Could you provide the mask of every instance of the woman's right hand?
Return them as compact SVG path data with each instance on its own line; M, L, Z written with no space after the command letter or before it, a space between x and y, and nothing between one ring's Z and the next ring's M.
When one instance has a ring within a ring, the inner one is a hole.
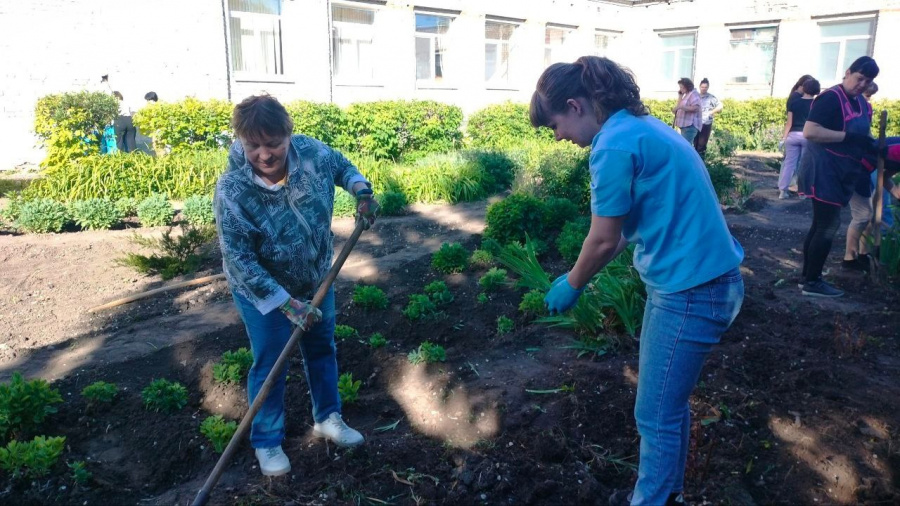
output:
M283 313L293 324L298 326L303 331L307 330L316 323L322 320L322 314L320 310L312 305L309 301L301 301L291 298L284 303L279 308Z

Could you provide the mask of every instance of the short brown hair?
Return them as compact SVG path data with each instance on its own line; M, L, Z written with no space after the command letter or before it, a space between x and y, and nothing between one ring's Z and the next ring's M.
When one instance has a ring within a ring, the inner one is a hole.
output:
M677 81L677 84L684 86L687 91L692 91L695 87L693 82L690 78L684 77L683 77Z
M293 121L282 104L275 98L267 94L247 97L239 104L235 106L232 119L232 126L237 137L248 139L258 139L261 133L274 137L283 137L290 136L293 132Z

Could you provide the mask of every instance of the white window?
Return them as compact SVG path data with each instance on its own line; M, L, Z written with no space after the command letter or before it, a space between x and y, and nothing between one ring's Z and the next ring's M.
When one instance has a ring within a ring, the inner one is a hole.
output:
M512 41L517 25L512 23L504 22L486 21L485 26L485 81L500 85L509 85L511 78L510 74L511 58L514 47Z
M448 50L448 34L453 18L445 16L418 13L415 15L416 27L415 45L416 53L416 76L418 81L425 81L442 82L446 77Z
M674 87L676 82L683 77L691 78L693 74L696 36L695 32L685 33L667 33L659 35L661 47L660 58L660 73L659 77L661 85L670 84Z
M231 55L232 67L235 72L256 75L283 75L281 21L281 0L228 0L230 21Z
M352 81L369 82L375 77L376 60L374 52L375 35L374 30L376 11L372 10L338 5L333 5L332 10L333 21L332 34L333 60L333 71L336 79Z
M861 56L871 56L875 17L833 22L823 22L819 24L820 33L818 79L825 85L841 80L846 69L848 69L854 60Z
M593 56L608 57L610 53L610 45L615 36L613 33L601 31L597 30L594 35Z
M730 53L729 58L732 68L730 80L733 83L764 84L771 85L773 74L777 31L775 27L762 27L760 28L744 28L731 30Z
M564 27L547 26L545 33L545 44L544 63L545 67L554 63L566 61L568 58L566 54L566 47L567 41L573 36L573 29Z

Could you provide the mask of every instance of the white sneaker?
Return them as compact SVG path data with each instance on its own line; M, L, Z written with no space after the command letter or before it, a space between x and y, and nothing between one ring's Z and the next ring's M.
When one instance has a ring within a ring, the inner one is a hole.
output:
M792 197L791 193L788 191L781 190L778 198L782 200L789 199L793 198Z
M291 465L288 458L280 446L269 448L260 448L254 450L259 463L261 472L264 476L280 476L288 473L291 469Z
M315 436L325 438L330 440L340 447L352 447L364 443L364 437L357 431L351 428L344 423L340 414L335 412L330 415L323 423L315 423L313 431Z

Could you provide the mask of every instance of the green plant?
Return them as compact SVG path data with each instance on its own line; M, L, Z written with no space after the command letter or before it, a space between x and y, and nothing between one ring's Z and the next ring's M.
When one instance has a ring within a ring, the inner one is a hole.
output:
M477 147L500 148L519 143L526 139L541 139L549 141L553 140L553 132L547 128L536 129L531 125L528 114L528 104L506 102L504 103L491 105L472 114L467 123L466 131L468 138L472 145Z
M377 196L380 206L381 204L380 213L381 215L390 216L398 216L404 214L408 203L406 196L404 193L397 191L387 191Z
M722 161L715 161L706 165L713 187L717 196L721 202L725 202L725 200L735 188L737 182L732 168Z
M466 152L449 152L424 156L414 162L391 167L391 176L398 191L402 192L408 199L418 202L442 202L453 203L477 200L485 197L494 185L494 180L477 158Z
M484 292L492 292L497 291L505 285L507 280L507 270L492 266L478 281L479 284Z
M118 113L118 101L108 93L83 91L43 96L37 102L35 108L34 130L46 149L47 156L42 163L43 168L59 165L71 159L100 152L100 143L105 126L112 124Z
M544 300L546 293L538 289L533 289L524 294L522 299L518 308L524 314L535 317L543 316L547 314L546 304L545 304Z
M18 219L20 214L21 206L26 202L20 191L16 191L5 194L8 199L7 206L0 210L0 220L13 225Z
M533 196L522 193L514 193L504 199L487 207L485 236L496 240L503 245L512 242L524 242L526 236L539 237L543 231L543 226L542 222L546 206L541 200Z
M573 202L567 198L561 197L551 197L545 200L545 212L543 216L543 226L545 230L553 230L551 231L561 230L563 226L579 214L578 206Z
M574 263L580 254L584 240L586 239L590 226L590 219L582 217L572 221L568 222L563 226L562 230L556 240L556 246L562 257L567 263Z
M529 237L523 246L517 243L512 243L503 247L497 257L498 261L513 272L519 278L516 283L517 287L531 290L535 289L547 292L551 286L549 275L544 271L536 257L533 241Z
M131 197L123 197L116 200L114 204L120 217L125 218L125 217L136 216L137 212L137 207L139 203L138 199Z
M169 381L165 379L157 379L152 381L149 385L142 390L142 399L147 410L151 411L168 413L169 414L181 409L187 404L188 398L188 391L184 386L177 382Z
M382 310L388 307L389 303L387 296L383 290L376 286L370 286L358 285L354 288L353 299L353 303L367 310Z
M347 119L345 111L335 104L304 101L294 101L284 105L294 124L294 133L300 133L319 140L328 145L341 150L350 146L350 139L347 132Z
M895 226L887 232L883 234L881 244L879 250L879 257L880 263L884 265L885 270L889 276L900 276L900 228L897 227L897 223L900 223L900 207L894 205L893 209Z
M19 216L16 223L20 227L30 232L41 233L60 232L69 220L67 207L63 204L49 199L39 199L25 202L19 207Z
M237 429L238 424L234 421L225 421L221 415L214 415L204 419L200 426L200 431L211 443L215 452L222 453L232 438Z
M88 400L89 405L94 405L102 403L106 404L112 402L118 393L118 388L116 384L103 381L97 381L85 387L80 394Z
M70 204L68 209L72 217L78 226L84 229L94 230L99 229L108 229L118 222L123 217L113 202L107 199L88 199L90 200L76 201Z
M358 400L358 394L361 384L361 380L354 381L352 373L342 373L338 380L338 391L340 395L341 401L344 404L352 404Z
M375 333L370 336L368 341L370 346L377 349L386 345L387 341L385 337L380 333Z
M445 282L440 280L437 280L430 283L424 287L424 291L437 306L444 306L449 304L454 300L454 296L449 290Z
M476 302L479 304L486 304L489 300L489 299L488 295L483 292L480 292L476 297Z
M479 268L488 268L494 265L494 255L490 252L486 250L480 249L476 249L472 254L469 260L469 264Z
M358 331L354 328L347 325L339 324L335 326L334 335L336 339L342 341L359 337Z
M173 237L171 227L158 238L147 238L134 234L131 240L136 244L156 250L160 254L154 253L149 256L131 253L117 260L121 264L135 268L139 272L145 274L160 274L163 279L169 279L196 271L209 256L216 233L215 229L209 226L197 227L181 224L181 234Z
M436 305L434 303L427 295L417 294L409 295L409 302L407 306L403 311L404 315L411 320L417 320L429 317L435 315L437 311Z
M137 216L142 226L150 227L167 225L171 221L174 214L174 210L171 203L164 194L154 194L141 201L137 208Z
M575 203L581 210L586 211L590 202L590 179L588 167L589 150L570 143L562 143L542 141L531 141L506 150L508 156L517 164L518 170L513 187L514 193L526 193L542 199L553 197L564 197Z
M194 195L186 199L183 205L182 214L189 224L197 226L210 225L214 224L214 218L213 199L212 195Z
M226 351L222 354L219 362L213 366L212 372L213 378L216 382L227 384L235 384L240 382L246 376L253 364L254 360L252 352L245 347L241 347L234 351Z
M232 138L231 121L234 105L228 101L215 99L204 101L189 97L177 102L157 102L143 108L134 115L133 121L136 128L152 138L154 142L154 148L157 154L197 149L214 149L228 146Z
M408 355L408 361L413 364L441 362L446 361L446 354L444 349L442 346L434 344L428 341L423 341L416 350L411 351Z
M510 332L514 329L514 321L506 316L499 316L497 319L497 332L499 335L506 334Z
M92 474L87 470L85 461L75 461L67 464L72 472L72 478L75 483L83 486L88 484L92 478Z
M5 448L0 448L0 468L10 473L14 480L22 477L39 478L47 475L51 469L56 463L64 448L66 437L53 437L37 436L31 441L10 441Z
M338 217L351 217L355 215L357 202L355 198L347 192L342 190L336 190L334 194L333 212L333 216Z
M350 105L346 110L348 150L370 155L380 159L390 159L397 160L408 154L418 152L432 153L449 151L460 147L462 138L460 127L463 119L462 110L458 107L427 100L401 101L362 102Z
M62 398L56 389L52 389L44 379L37 379L26 381L20 372L15 371L9 382L0 383L0 442L12 434L16 435L28 432L37 428L49 414L57 413L57 408L53 405L63 402Z
M464 271L468 265L468 253L464 247L459 243L443 243L438 251L432 255L431 263L432 267L439 272L446 274L457 273Z

